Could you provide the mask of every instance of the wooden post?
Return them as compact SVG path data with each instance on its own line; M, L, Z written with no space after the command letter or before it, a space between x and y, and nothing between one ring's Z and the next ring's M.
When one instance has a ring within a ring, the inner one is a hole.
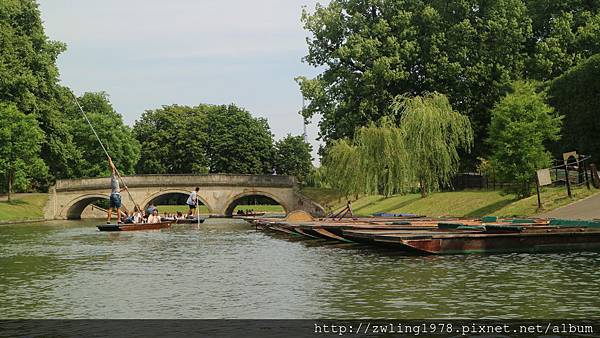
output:
M569 174L568 169L568 167L566 161L564 165L565 171L565 180L568 194L569 198L572 198L572 194L571 190Z
M540 210L542 209L542 205L540 193L540 186L539 179L536 172L535 182L536 180L536 187L538 203L538 210Z
M587 189L589 190L591 189L589 181L588 170L588 166L586 161L585 158L582 162L583 166L585 180Z

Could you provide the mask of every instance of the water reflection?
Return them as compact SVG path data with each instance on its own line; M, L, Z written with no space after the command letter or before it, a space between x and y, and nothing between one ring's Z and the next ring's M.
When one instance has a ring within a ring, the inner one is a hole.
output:
M198 229L192 225L181 225L167 231L120 233L98 233L93 222L68 222L0 227L0 318L313 318L318 317L365 318L597 318L600 314L600 293L595 283L600 277L600 253L530 255L526 254L429 257L400 255L389 250L374 250L364 245L334 244L318 240L291 239L287 236L274 236L257 231L243 222L210 220Z

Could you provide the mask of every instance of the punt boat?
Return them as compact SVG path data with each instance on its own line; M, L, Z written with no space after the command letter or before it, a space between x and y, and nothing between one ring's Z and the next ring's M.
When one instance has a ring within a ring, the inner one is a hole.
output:
M171 227L171 222L161 222L159 223L138 223L126 224L122 223L118 224L108 224L98 225L97 227L99 231L105 231L109 232L120 231L135 231L154 230L158 230Z

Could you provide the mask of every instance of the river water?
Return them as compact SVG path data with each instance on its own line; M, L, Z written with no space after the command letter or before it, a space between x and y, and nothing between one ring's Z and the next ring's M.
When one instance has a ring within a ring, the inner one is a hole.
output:
M295 240L258 231L242 221L208 219L199 229L193 225L181 225L169 230L155 232L101 233L96 231L94 222L57 222L0 226L0 318L378 318L419 319L428 318L600 318L600 253L437 256L409 256L351 244L336 244L315 240Z

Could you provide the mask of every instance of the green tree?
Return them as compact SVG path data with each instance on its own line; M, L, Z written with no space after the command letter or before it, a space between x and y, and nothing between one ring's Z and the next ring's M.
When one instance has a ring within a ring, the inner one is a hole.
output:
M472 0L438 1L411 0L393 1L332 0L327 6L318 5L313 13L303 12L303 22L311 36L308 41L309 52L305 59L310 65L324 69L314 79L298 78L302 93L309 103L303 114L307 118L321 114L320 135L329 145L330 140L353 136L354 130L388 115L398 122L400 118L390 107L397 95L421 95L435 91L446 94L451 98L453 106L471 118L477 140L485 137L489 116L488 111L512 80L520 77L524 72L527 56L524 52L525 43L531 38L532 30L526 7L522 0L501 0L485 2ZM484 152L484 147L477 147L477 152Z
M122 116L115 111L110 102L106 93L101 92L97 93L86 93L77 99L120 172L125 175L135 173L135 167L140 157L140 144L135 138L130 127L124 124ZM73 100L66 112L71 133L74 142L81 155L79 160L71 166L78 177L87 177L106 176L111 172L106 161L106 156L89 125L74 102Z
M63 104L61 97L61 88L58 84L58 70L56 66L56 60L59 54L65 50L65 45L59 42L50 41L45 34L37 2L33 0L2 0L0 4L0 102L7 103L13 103L19 111L36 118L44 134L41 156L49 167L52 175L59 178L72 176L74 173L70 166L77 158L77 151L74 145L62 112Z
M593 156L594 161L600 161L600 119L598 111L600 104L600 68L600 54L597 54L549 83L548 90L549 104L565 117L561 140L554 148L558 154L568 151L576 150L580 153Z
M312 79L297 77L302 93L309 103L302 113L307 119L317 114L321 115L320 136L328 146L333 139L352 137L357 128L378 120L383 116L392 116L398 123L401 116L395 116L390 106L397 95L424 95L429 92L439 92L448 96L453 107L470 117L475 138L474 150L468 158L473 165L477 156L486 156L488 151L483 141L487 136L491 108L509 89L513 81L523 79L548 80L560 75L584 59L600 51L600 2L596 0L587 1L559 0L496 0L492 1L470 0L331 0L328 5L317 5L313 12L304 11L302 18L305 29L309 32L306 62L319 69L320 73Z
M234 105L211 106L207 114L207 133L208 137L207 150L210 172L215 173L260 174L271 174L273 167L273 137L266 119L262 118L255 118L247 111Z
M473 144L473 132L468 117L454 111L446 96L437 93L433 93L422 97L407 98L398 97L393 108L401 115L400 126L405 136L405 145L408 149L410 166L415 170L415 176L419 183L421 195L426 196L429 192L439 189L439 185L450 186L451 180L458 171L459 163L459 150L469 151Z
M303 136L293 136L289 134L286 137L280 140L275 143L275 167L278 174L289 175L295 176L299 182L305 182L312 169L312 146L304 141Z
M208 136L206 132L207 124L207 113L211 106L201 105L194 107L171 105L158 109L146 111L134 126L134 133L141 146L141 158L137 165L137 172L147 174L161 174L208 173L208 159L206 152Z
M43 141L43 133L34 117L21 112L13 105L0 104L0 174L7 183L8 202L11 202L11 194L16 187L19 190L23 190L28 187L29 182L32 177L44 177L47 173L47 168L40 157L41 145Z
M546 104L544 94L536 91L535 84L526 82L516 82L511 92L499 101L493 108L490 126L490 134L487 142L491 148L491 163L495 170L495 174L499 179L518 183L517 193L521 196L528 196L530 192L530 183L533 179L536 170L551 166L551 156L544 146L545 142L558 140L560 136L560 131L562 119L551 107Z
M384 117L377 126L374 122L366 127L359 128L352 141L344 139L334 141L325 157L325 174L329 184L347 195L370 194L383 194L387 196L412 190L418 183L422 196L444 185L448 186L458 167L460 149L469 150L473 141L473 135L468 118L454 111L445 95L435 93L420 97L397 97L392 108L401 116L399 127Z
M388 120L383 118L378 125L372 122L369 126L359 128L352 140L343 139L333 141L332 145L324 158L325 175L329 184L334 188L347 196L363 194L383 194L387 196L407 191L412 184L414 172L410 166L408 153L405 144L406 136L403 131Z

